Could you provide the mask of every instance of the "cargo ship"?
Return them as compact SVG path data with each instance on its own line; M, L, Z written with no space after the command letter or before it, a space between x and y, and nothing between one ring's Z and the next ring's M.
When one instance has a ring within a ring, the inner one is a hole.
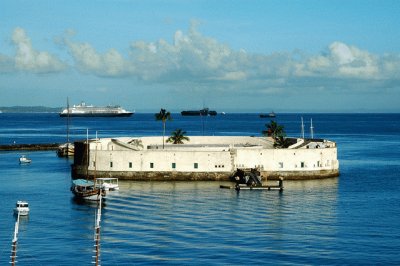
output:
M134 112L130 112L126 110L119 106L114 106L98 107L91 105L86 105L85 101L80 103L80 104L65 108L59 115L61 116L59 117L69 117L67 116L74 117L126 117L131 116L135 113Z
M181 114L183 116L213 116L217 115L217 112L215 111L209 110L209 108L204 108L200 110L188 111L182 111Z

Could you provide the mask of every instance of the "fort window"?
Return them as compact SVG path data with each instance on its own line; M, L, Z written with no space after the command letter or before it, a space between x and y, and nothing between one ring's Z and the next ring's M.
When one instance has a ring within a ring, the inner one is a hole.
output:
M129 162L129 168L132 168L132 162Z
M154 168L154 163L150 163L150 168Z
M96 163L97 162L93 161L93 167L96 167Z
M304 168L305 167L305 163L303 162L301 162L301 168Z
M176 167L176 163L172 163L172 168L175 169Z
M110 162L110 166L112 169L113 165L113 162Z
M197 169L198 169L198 163L194 163L194 168Z
M283 162L279 162L279 168L283 168Z

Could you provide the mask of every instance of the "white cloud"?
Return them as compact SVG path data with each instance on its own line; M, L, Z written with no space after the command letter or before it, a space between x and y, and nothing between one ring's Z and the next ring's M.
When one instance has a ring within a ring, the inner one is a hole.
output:
M231 71L233 72L228 72L224 74L225 75L216 79L220 80L231 81L236 81L245 80L247 77L246 73L242 71Z
M346 78L361 79L366 80L385 79L385 72L383 68L379 66L382 59L377 56L353 46L350 46L340 42L335 42L331 44L326 52L322 54L310 56L304 61L297 64L296 71L296 75L300 77L314 77L330 79L335 78L335 79Z
M375 55L365 50L337 41L329 45L326 50L318 54L308 55L298 51L294 52L277 52L270 54L262 54L250 53L243 49L235 50L228 46L198 32L194 23L187 32L176 30L171 42L162 39L152 42L138 41L132 42L128 48L128 53L124 54L112 47L101 54L92 44L73 40L75 34L69 31L61 42L69 53L73 61L73 67L82 73L101 77L124 78L133 78L152 83L169 84L178 89L180 84L184 84L185 88L208 88L212 89L221 88L234 91L245 90L262 94L280 92L284 90L300 90L305 83L308 88L329 90L332 86L332 80L341 81L347 81L348 85L356 87L356 83L362 81L363 87L371 80L378 81L382 83L392 83L399 80L400 72L400 54ZM0 72L23 71L37 73L45 73L63 71L67 65L55 56L45 51L38 51L33 47L30 39L22 28L16 28L11 39L16 49L15 57L0 54ZM296 89L296 82L301 85Z
M398 78L396 79L400 79L400 54L392 55L394 54L385 54L381 59L380 57L379 64L381 69L382 75L384 78L389 79L396 77Z
M90 44L86 43L75 43L69 40L70 39L65 39L64 42L74 60L76 68L82 72L96 75L101 76L109 76L113 77L118 76L124 76L128 71L125 60L121 54L115 49L111 49L103 54L99 54Z
M124 56L114 49L102 54L98 53L92 46L86 43L76 43L66 37L65 42L74 60L76 66L80 71L100 76L123 77L134 77L148 82L165 83L180 83L191 84L207 83L210 87L214 86L243 87L243 84L252 84L253 88L262 90L274 80L286 80L286 82L303 78L307 78L309 86L329 88L327 83L334 79L342 79L371 80L388 79L397 78L400 61L399 57L388 56L380 57L358 48L341 42L333 42L324 53L313 55L307 55L299 53L277 52L269 55L249 53L242 49L236 51L212 38L204 36L196 30L194 23L186 33L178 29L174 34L172 44L162 39L156 42L135 41L130 45L128 55Z
M370 78L372 79L376 78L380 78L379 73L377 57L373 55L366 51L364 51L352 46L349 46L343 43L336 42L330 45L331 55L334 60L338 63L338 67L337 72L346 76L361 78Z
M348 64L354 61L355 60L355 56L353 54L352 50L355 50L354 48L352 49L350 47L343 43L339 42L333 42L329 47L332 59L340 65Z
M63 70L67 67L64 63L55 56L47 52L35 50L32 46L30 38L26 34L24 29L18 27L14 31L12 37L12 41L16 48L15 63L15 68L19 70L37 73L43 73L58 72Z

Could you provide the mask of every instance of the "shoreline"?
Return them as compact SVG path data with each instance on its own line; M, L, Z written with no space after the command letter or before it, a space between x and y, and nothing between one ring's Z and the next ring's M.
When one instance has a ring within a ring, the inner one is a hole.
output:
M0 151L18 151L23 150L34 151L53 150L57 150L60 144L58 143L41 143L37 144L18 144L4 145L0 145Z

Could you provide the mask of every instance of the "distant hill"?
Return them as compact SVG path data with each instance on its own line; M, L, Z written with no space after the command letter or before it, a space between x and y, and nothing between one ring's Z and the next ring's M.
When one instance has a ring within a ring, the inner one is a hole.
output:
M50 113L59 112L64 108L60 107L54 107L36 106L14 106L10 107L0 107L0 111L4 113Z

